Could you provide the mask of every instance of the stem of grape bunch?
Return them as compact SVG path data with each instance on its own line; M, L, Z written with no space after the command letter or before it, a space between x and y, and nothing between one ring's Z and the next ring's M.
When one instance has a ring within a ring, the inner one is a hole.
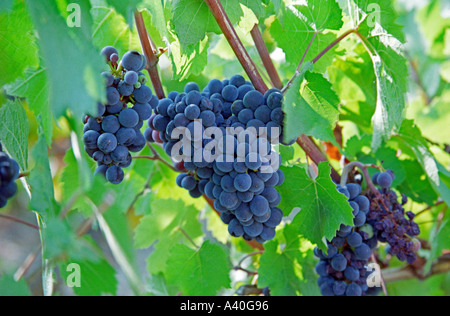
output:
M157 65L159 60L153 49L153 47L143 19L142 13L136 10L135 15L135 20L137 29L141 43L142 49L144 54L147 59L148 63L146 68L152 81L153 86L156 94L159 99L165 98L165 94L162 85L160 77L158 73Z
M259 73L255 64L249 55L238 36L223 7L219 0L205 0L213 15L221 29L223 33L227 39L236 56L245 70L251 81L256 89L261 92L264 93L269 89Z

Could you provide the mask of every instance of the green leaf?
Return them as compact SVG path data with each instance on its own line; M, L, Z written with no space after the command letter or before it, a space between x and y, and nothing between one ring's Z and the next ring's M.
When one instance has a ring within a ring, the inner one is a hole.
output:
M173 0L173 17L172 21L175 31L178 35L182 49L190 45L195 44L203 40L209 31L220 35L221 31L205 1L201 0ZM228 16L233 24L239 21L240 18L243 14L240 4L238 0L223 0L221 2Z
M15 1L13 11L0 12L0 46L2 49L2 56L0 60L0 67L2 70L2 74L0 77L0 87L7 83L11 82L18 78L27 67L37 67L39 63L37 51L35 44L35 38L32 33L33 29L29 16L25 8L23 1ZM7 1L6 6L11 5L11 1ZM4 1L1 2L3 6Z
M31 186L32 194L29 208L39 213L46 223L48 218L54 217L57 213L56 201L54 195L54 188L46 142L45 138L42 132L40 132L38 141L32 150L31 155L35 162L35 167L31 170L29 178L29 185Z
M106 46L113 46L118 50L120 54L124 54L130 50L141 50L141 47L137 33L131 31L124 18L114 10L107 7L99 7L97 6L92 8L91 12L93 20L93 28L92 39L97 48L102 48Z
M445 174L439 170L440 168L434 157L428 148L428 144L423 137L419 128L415 126L413 121L405 120L398 135L403 143L413 152L417 160L426 174L428 180L434 189L449 206L450 204L450 189L443 181Z
M371 29L370 34L373 36L379 36L380 34L391 35L402 42L404 42L404 35L402 27L397 21L398 18L398 14L395 10L393 1L388 0L379 0L375 2L368 0L351 0L356 5L356 9L359 11L359 15L352 15L351 17L354 21L355 25L359 25L362 23L368 23Z
M100 228L104 236L114 258L116 262L122 270L129 284L135 295L142 294L144 290L142 286L142 279L135 263L135 254L132 242L131 230L126 215L123 214L123 210L112 207L105 214L101 214L97 207L93 209Z
M79 296L98 296L110 294L111 295L115 295L118 287L118 282L116 278L116 270L104 259L93 261L86 260L69 262L69 261L59 265L62 278L67 282L73 278L78 277L78 275L70 275L77 273L76 269L79 268L80 286L75 286L72 288L75 294ZM72 264L76 264L77 266L71 265Z
M337 145L333 132L339 117L339 100L332 88L330 83L320 74L308 72L302 72L303 76L301 75L294 81L292 86L286 94L285 100L283 108L286 115L285 119L286 139L295 139L302 134L315 137L325 141L329 141ZM305 69L309 68L305 65Z
M339 30L343 26L342 15L342 11L340 8L338 3L334 0L307 0L305 5L293 5L298 11L298 17L306 24L305 27L310 29L316 32L322 32L326 30Z
M201 74L207 64L208 60L208 49L209 45L208 36L197 44L189 46L183 50L180 45L180 42L176 41L171 44L171 57L173 66L174 78L180 81L184 80L192 75L196 76Z
M13 102L9 100L4 106L0 108L0 140L11 156L20 166L21 170L26 171L28 168L28 138L29 128L27 116L25 110L20 102Z
M200 224L198 220L198 210L192 206L188 206L181 201L159 199L155 199L151 204L151 214L143 217L135 231L135 235L134 239L136 248L146 248L155 243L155 249L147 260L148 264L148 269L151 274L155 274L166 271L166 263L171 249L181 242L187 239L183 232L187 234L191 239L195 240L203 235Z
M358 56L352 56L346 53L345 57L339 57L334 60L332 66L328 67L328 74L334 90L338 95L341 105L340 121L351 121L356 124L362 130L367 133L372 133L371 122L375 110L377 98L377 88L373 83L377 81L373 69L373 64L369 55L361 45L354 48L354 52Z
M446 216L443 221L443 222L439 224L435 224L431 233L430 238L431 248L430 255L425 266L425 273L429 273L432 265L435 261L437 259L443 255L444 251L448 249L448 238L450 235L450 220L449 216Z
M299 233L326 252L327 247L325 239L332 240L342 224L349 225L353 225L353 219L352 210L345 196L337 191L336 186L331 179L331 167L325 162L319 164L319 173L316 179L311 179L303 168L297 166L280 168L284 171L286 178L286 182L278 189L283 199L279 207L285 212L290 212L296 208L300 208L300 212L295 217L293 223L298 227Z
M319 295L314 268L316 263L311 248L307 248L309 243L296 233L298 229L289 224L283 231L286 241L285 245L281 243L278 238L265 244L265 250L260 259L260 265L258 269L258 283L259 287L269 287L272 296L295 296L302 295L306 296Z
M396 50L385 45L380 39L373 38L369 40L374 50L371 55L373 61L377 83L377 104L373 120L373 134L372 149L375 151L380 147L383 141L387 141L391 136L393 132L399 129L404 118L405 100L405 94L407 90L407 86L408 70L406 66L406 59L398 52L399 46Z
M86 36L85 30L93 27L89 23L89 19L83 19L83 28L70 28L60 14L56 2L49 0L35 1L27 0L29 11L40 39L39 44L43 59L46 65L49 82L49 96L55 118L65 115L68 109L72 110L76 117L80 118L87 113L92 113L98 102L106 99L104 81L100 73L107 68L104 60L92 43L91 39ZM90 6L83 0L82 10L86 10Z
M367 48L372 60L376 77L377 97L377 104L375 113L372 119L373 125L373 132L372 149L375 151L386 141L390 139L392 133L398 131L404 118L405 100L405 96L408 86L408 71L406 59L403 54L404 46L403 48L404 36L401 27L396 23L397 15L392 6L391 1L385 0L375 3L371 3L366 0L355 2L360 14L352 17L356 25L358 25L358 31Z
M8 93L19 97L26 98L30 109L31 109L37 118L40 114L43 129L48 145L51 146L53 129L53 117L49 100L49 92L46 69L44 68L38 68L37 70L33 69L27 69L22 77L17 80L8 87Z
M109 5L115 8L116 11L120 14L125 17L128 24L132 27L134 24L134 12L137 10L137 6L143 1L141 0L130 0L126 1L118 0L106 0Z
M305 61L311 61L338 37L332 33L324 31L329 30L339 30L343 24L342 19L342 12L335 0L318 1L306 1L307 6L304 5L288 6L282 17L275 19L269 29L270 33L280 48L285 52L287 61L295 66L300 62L312 40L315 37L308 52L305 57ZM330 65L335 49L331 49L333 50L320 59L315 65L317 71L325 71L326 67Z
M168 267L166 274L168 282L179 286L183 296L214 296L222 288L228 288L231 281L229 275L232 266L226 249L220 244L214 244L209 241L205 241L199 250L194 250L182 244L175 246L172 250L167 263Z
M18 282L14 281L14 277L5 274L1 276L0 277L0 297L11 296L31 296L31 294L27 284L25 280L23 279L22 279Z

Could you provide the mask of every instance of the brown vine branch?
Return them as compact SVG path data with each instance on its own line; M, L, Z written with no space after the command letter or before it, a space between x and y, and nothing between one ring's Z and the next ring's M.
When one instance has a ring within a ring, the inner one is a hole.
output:
M0 218L2 218L27 226L39 231L41 229L36 225L32 224L28 222L15 217L3 214L0 214Z
M146 67L150 77L156 94L159 99L165 98L165 94L162 85L158 71L157 66L159 60L154 51L152 45L150 36L147 31L143 18L142 13L136 10L135 15L135 21L143 52L147 59L148 63Z
M367 184L371 191L379 198L380 194L373 183L370 176L368 172L368 166L373 166L371 165L365 165L359 162L355 161L346 165L342 173L341 183L341 186L345 186L347 183L349 173L356 167L357 167L362 171Z
M418 271L411 266L387 269L383 270L383 276L386 283L390 283L409 279L418 278L421 280L424 280L431 277L436 275L448 273L450 270L450 256L445 255L440 258L433 264L429 273L425 274L422 272Z
M219 0L205 0L205 1L234 52L250 79L256 89L264 94L268 89L268 88L257 69L256 65L250 57L244 46L238 36L222 5Z
M305 135L302 135L297 139L297 143L305 152L311 159L317 165L322 162L328 162L327 158L324 154L317 146L311 138ZM338 172L333 168L332 168L331 172L331 176L334 182L339 183L341 178Z
M251 31L251 35L266 70L270 78L272 85L276 88L281 89L283 88L283 84L277 71L270 56L269 52L262 37L258 24L255 24L254 28Z

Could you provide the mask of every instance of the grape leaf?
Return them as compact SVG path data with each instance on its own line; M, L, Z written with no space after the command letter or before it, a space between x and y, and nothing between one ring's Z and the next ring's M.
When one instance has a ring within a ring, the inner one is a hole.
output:
M183 51L178 41L171 43L171 57L173 68L174 78L181 81L187 78L192 75L197 75L201 74L205 67L208 61L208 49L209 45L208 36L197 44L188 46Z
M35 162L35 167L31 170L29 178L29 185L31 186L32 194L29 207L38 213L43 218L44 223L48 220L46 219L55 217L59 209L54 196L54 188L46 141L42 131L41 130L38 141L32 150L31 155Z
M368 23L371 29L370 34L372 36L378 36L382 34L393 36L401 42L405 42L403 28L397 21L398 15L394 7L394 3L389 0L379 0L375 2L368 0L350 0L356 5L355 9L359 11L359 15L354 15L350 16L355 20L356 27L362 23Z
M229 275L232 266L226 249L223 245L212 243L206 240L198 250L194 250L182 244L176 245L171 251L167 264L168 268L166 272L167 281L180 287L183 296L211 296L216 295L221 288L228 288L231 281Z
M7 83L11 82L18 78L27 67L38 67L39 61L37 51L35 44L35 38L32 33L33 27L29 16L24 5L23 1L16 1L13 11L0 12L0 46L2 49L2 56L0 60L0 67L2 70L2 74L0 77L0 87Z
M399 53L390 47L386 47L379 39L371 38L369 40L375 51L371 55L373 61L377 83L377 104L373 120L373 135L372 148L375 152L381 146L382 142L388 140L391 136L393 132L399 129L404 118L404 110L406 105L405 100L405 95L407 88L406 78L408 78L408 71L406 65L406 59Z
M198 220L198 210L192 206L188 206L181 201L162 199L154 199L151 204L151 214L142 218L135 231L134 241L136 248L147 248L156 242L154 250L147 260L148 264L148 269L151 274L155 274L166 271L166 264L169 252L176 245L183 240L187 240L183 232L190 236L194 241L202 235L201 226Z
M362 15L362 20L359 20L359 14L352 17L358 27L358 31L362 40L364 41L372 60L376 77L377 95L377 104L375 113L372 119L373 125L373 133L372 148L375 152L385 140L390 139L392 133L398 131L404 118L405 100L405 96L408 86L408 70L406 60L403 53L404 36L401 28L396 22L397 15L394 10L390 1L384 0L374 4L363 1L356 1L356 6Z
M416 159L420 164L427 176L428 180L434 189L449 206L450 204L450 188L443 182L443 178L446 177L445 173L441 171L439 165L430 151L427 142L423 137L419 128L415 126L413 120L405 120L398 134L401 140L414 154Z
M102 48L106 46L114 46L119 52L119 54L123 54L130 50L140 50L141 48L139 39L137 33L131 31L123 17L114 10L110 8L97 6L92 8L91 12L93 20L93 29L92 38L93 42L98 48Z
M31 292L30 291L25 280L23 279L17 282L14 278L13 276L9 276L3 273L1 277L0 275L0 296L4 297L7 296L31 296Z
M279 19L275 19L268 30L278 45L286 54L286 60L294 65L299 63L311 42L311 46L305 57L305 61L311 61L331 43L336 39L336 35L324 31L329 30L338 30L343 26L342 17L342 12L335 0L319 1L314 0L312 1L306 1L305 5L288 6L285 12ZM318 61L315 65L317 71L325 71L334 57L335 47L331 53L327 54Z
M116 270L104 259L100 259L96 261L82 260L84 261L68 261L64 264L60 263L59 265L62 277L66 282L76 276L72 276L71 273L76 273L76 270L71 270L79 268L80 286L74 286L73 289L74 293L79 296L99 296L108 294L115 295L118 287L118 282L116 278ZM69 264L75 264L78 266L72 266Z
M190 45L195 44L204 39L208 32L213 32L217 34L221 34L221 30L209 9L205 1L201 0L174 0L173 5L173 17L172 21L175 31L179 37L182 49ZM238 0L222 0L221 2L232 24L238 22L243 13Z
M443 221L439 224L435 224L432 230L430 237L431 248L430 255L425 266L425 272L428 274L434 261L442 255L444 251L448 249L448 238L450 235L450 220L448 216L446 216Z
M128 24L132 27L133 27L134 23L134 12L136 11L137 7L142 1L143 0L130 0L126 1L118 0L106 0L109 5L115 8L116 11L124 17L125 17Z
M91 39L86 37L85 29L93 26L86 25L81 28L70 28L60 14L56 2L49 0L27 1L29 11L39 37L39 43L41 54L46 65L49 82L49 97L55 118L65 115L67 110L71 109L75 116L80 118L87 113L92 113L98 102L106 99L104 80L100 73L106 69L105 61L93 45ZM90 6L83 2L82 8L86 10ZM82 23L90 23L87 18Z
M260 265L258 269L258 283L259 287L270 287L271 295L278 296L296 296L301 295L310 296L319 294L314 269L316 263L311 248L307 249L308 242L298 235L297 229L291 224L283 228L283 234L286 240L285 244L280 241L281 237L265 244L265 250L260 259Z
M324 239L331 240L336 234L342 224L349 225L353 225L353 220L352 209L347 201L346 197L337 191L336 186L330 178L331 167L325 162L319 164L319 172L317 178L311 179L303 168L297 166L280 168L284 171L286 178L286 182L278 189L283 199L279 207L285 212L290 212L296 208L302 209L295 217L293 223L299 228L299 233L322 249L326 251L327 247Z
M286 139L295 139L302 134L315 137L325 141L329 141L337 145L333 132L339 117L339 99L331 88L331 84L320 74L308 72L304 72L310 67L306 66L286 94L285 100L283 107L286 114L285 121Z
M25 110L20 102L15 102L8 100L6 104L0 108L0 140L11 156L19 165L22 171L27 171L28 167L28 140L29 126L27 116Z
M50 109L48 85L46 69L41 67L37 69L27 69L22 77L18 79L8 87L8 93L19 97L26 98L30 109L32 110L36 117L40 114L42 126L48 145L51 146L53 129L53 116Z

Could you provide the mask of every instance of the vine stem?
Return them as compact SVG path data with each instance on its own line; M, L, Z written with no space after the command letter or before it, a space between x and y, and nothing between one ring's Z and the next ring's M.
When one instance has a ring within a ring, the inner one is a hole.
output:
M333 48L337 45L343 40L351 34L356 33L360 34L359 33L356 29L353 29L349 30L343 34L329 45L320 53L314 58L312 62L313 64L317 63L320 58L321 58Z
M276 88L281 89L283 88L283 84L277 71L270 56L269 52L262 37L258 24L256 24L251 31L251 35L266 70L270 78L272 85Z
M288 82L284 88L282 89L282 93L285 94L287 90L291 87L294 80L300 75L300 71L304 61L306 58L307 54L309 51L317 35L317 33L315 32L299 64L296 70L294 75Z
M159 99L165 98L165 95L160 78L157 67L159 60L155 53L153 49L152 42L150 36L147 31L143 18L141 11L135 11L135 21L143 52L146 57L148 62L146 68L148 72L150 77L156 94Z
M357 161L353 161L346 165L342 173L342 176L340 184L341 186L345 186L347 184L348 178L349 173L356 167L357 167L362 171L367 184L371 191L379 198L380 194L373 183L370 176L368 172L368 167L370 167L373 165L366 165L361 163Z
M38 226L28 222L15 217L3 214L0 214L0 218L1 218L15 222L32 228L39 231L41 229Z
M219 0L205 0L205 1L230 45L234 52L250 79L256 89L264 94L268 89L268 88L257 69L256 65L250 57L247 51L238 36L234 28L221 3Z
M174 171L178 172L174 166L162 158L150 144L149 147L151 150L153 154L153 156L135 156L131 158L136 159L145 159L155 161L160 161Z
M305 152L311 159L317 165L322 162L328 162L327 158L321 150L317 146L311 138L305 135L301 135L297 140L297 143ZM341 181L341 177L337 171L333 168L331 168L331 176L333 180L335 183L339 183Z

